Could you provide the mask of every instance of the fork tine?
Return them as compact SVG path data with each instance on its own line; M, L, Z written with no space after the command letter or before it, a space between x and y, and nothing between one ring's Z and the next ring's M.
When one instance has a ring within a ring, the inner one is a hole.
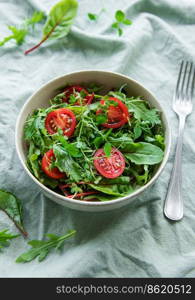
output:
M176 88L175 91L175 95L174 100L176 101L177 98L179 98L179 92L180 88L179 90L181 80L181 76L183 68L184 63L183 59L180 66L179 74L177 80Z
M195 79L195 67L193 66L192 80L191 85L191 94L190 92L191 99L192 101L194 91Z
M187 73L188 65L189 64L187 60L185 63L185 65L184 70L181 87L181 97L180 101L185 101L186 98L185 95L186 97L185 93L185 89L186 79L188 83Z
M185 98L187 101L190 100L190 95L189 91L191 90L191 79L192 79L191 77L193 65L191 61L190 64L188 76L187 81L185 94Z

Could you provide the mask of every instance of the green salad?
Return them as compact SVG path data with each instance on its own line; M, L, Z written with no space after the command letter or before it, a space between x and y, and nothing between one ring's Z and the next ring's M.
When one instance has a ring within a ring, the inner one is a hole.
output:
M61 89L53 99L48 100L48 108L39 108L30 115L26 121L24 129L24 136L27 146L27 165L31 172L41 183L66 197L83 201L107 201L128 195L147 183L151 178L164 155L164 131L158 110L149 106L148 101L139 97L132 97L126 94L124 85L119 90L113 89L106 93L102 93L103 88L92 84L87 85L70 85Z

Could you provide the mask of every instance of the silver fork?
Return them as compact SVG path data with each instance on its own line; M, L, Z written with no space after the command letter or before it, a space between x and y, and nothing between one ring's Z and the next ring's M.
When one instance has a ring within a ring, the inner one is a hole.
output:
M170 219L176 221L182 219L183 215L183 200L181 191L182 185L181 163L182 153L183 136L186 117L192 112L192 100L195 81L195 69L192 62L186 62L182 61L177 81L176 89L174 94L173 101L173 109L179 117L179 130L174 163L167 193L165 201L164 212L165 216Z

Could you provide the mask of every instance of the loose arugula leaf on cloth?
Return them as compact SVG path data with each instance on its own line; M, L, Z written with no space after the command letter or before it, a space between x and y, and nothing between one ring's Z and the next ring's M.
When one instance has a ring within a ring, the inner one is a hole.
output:
M23 225L22 214L22 207L19 199L15 197L12 193L2 190L0 190L0 210L4 211L8 216L14 223L15 225L24 236L27 236L27 232L25 230Z
M72 230L67 233L67 234L60 236L59 236L52 234L47 234L46 237L48 237L48 240L32 240L27 243L31 246L31 249L24 253L19 256L16 260L17 263L20 263L29 262L33 260L37 257L39 262L43 261L52 249L60 250L64 245L65 240L71 237L76 234L76 230Z
M23 28L18 28L14 26L10 26L12 25L8 26L8 28L12 33L12 34L6 37L1 41L0 42L0 46L2 46L9 41L13 39L15 40L17 45L21 45L23 43L28 32L27 29Z
M6 37L1 41L0 42L0 46L2 46L6 43L11 40L15 40L17 45L21 45L25 40L26 35L29 33L30 27L34 29L35 24L41 22L45 17L44 13L40 11L35 11L32 16L31 18L26 19L22 25L18 27L9 25L8 28L12 33L12 34Z
M45 24L43 28L43 36L41 40L38 44L26 51L25 50L25 54L28 54L34 50L40 47L46 40L51 39L57 39L65 37L69 32L77 13L78 4L77 0L61 0L51 8Z
M25 21L25 25L28 26L32 26L33 30L35 25L35 24L40 22L45 19L45 15L44 12L40 11L35 11L32 16L31 18L27 18Z
M0 232L0 252L2 248L5 247L9 246L10 244L10 240L11 240L18 237L19 236L21 235L17 234L19 235L14 235L10 233L9 233L8 229L4 229L4 230Z
M123 29L122 31L121 25L131 25L132 23L132 21L126 18L125 13L122 11L121 10L117 10L115 14L115 19L116 21L112 24L112 28L116 29L118 31L118 35L121 36L123 33Z

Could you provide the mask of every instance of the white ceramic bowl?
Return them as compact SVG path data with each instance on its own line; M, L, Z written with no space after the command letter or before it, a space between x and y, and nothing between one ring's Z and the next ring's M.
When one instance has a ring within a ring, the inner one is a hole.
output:
M106 71L93 70L89 71L81 71L68 74L54 79L43 86L29 98L23 107L18 118L16 127L15 138L16 147L19 158L26 172L39 187L46 196L59 204L66 206L73 209L84 211L105 211L115 209L126 205L155 182L162 171L167 161L170 150L171 139L170 136L170 128L165 113L156 98L149 91L136 81L126 76L116 73ZM29 170L26 165L26 155L25 144L23 138L23 132L24 124L28 116L35 109L49 106L48 100L57 94L56 89L68 83L72 84L91 83L89 82L97 83L105 87L105 91L107 91L114 87L119 87L124 84L127 84L126 89L129 96L143 96L145 100L148 100L151 106L156 108L161 112L163 125L164 125L166 139L165 140L166 147L164 157L161 163L157 169L154 175L148 183L131 194L108 202L87 202L71 199L57 193L45 186L36 179Z

